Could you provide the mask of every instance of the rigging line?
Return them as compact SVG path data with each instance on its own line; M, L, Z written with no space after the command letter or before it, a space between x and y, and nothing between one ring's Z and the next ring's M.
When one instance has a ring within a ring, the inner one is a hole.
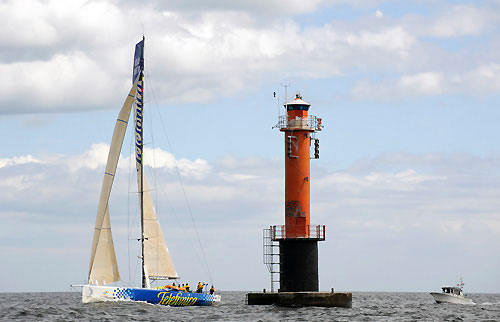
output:
M166 200L168 205L170 206L170 210L173 214L176 220L180 227L183 234L183 236L188 236L187 231L182 224L182 223L178 217L172 202L171 202L166 193L164 190L159 189L155 189L157 194L157 190L160 190ZM204 263L200 261L200 256L198 256L198 252L197 248L193 245L192 239L188 238L187 240L188 240L189 245L194 252L196 256L196 258L201 267L203 267L205 271L206 273L206 269L202 266L204 265ZM133 191L129 193L137 194L139 192ZM133 238L130 240L137 240L137 238Z
M183 237L184 236L188 236L187 231L178 217L172 203L168 197L165 191L162 190L161 192L166 199L168 204L170 205L170 210L174 215L175 218L181 229ZM186 239L188 240L189 245L194 252L196 256L195 257L197 260L198 264L200 264L202 268L203 267L204 263L200 261L200 256L198 256L198 251L196 247L195 248L191 238ZM206 269L204 267L204 269L206 273Z
M175 157L174 158L174 167L175 167L179 182L181 185L182 190L188 211L190 215L193 226L197 239L201 253L204 262L202 265L209 276L211 282L213 285L213 280L207 260L205 254L204 249L202 245L194 219L188 198L187 197L181 176L180 177L180 172L176 162ZM161 114L157 105L156 106L159 116L170 150L174 155L173 151ZM154 91L152 91L153 99L155 96Z
M184 236L188 236L187 231L182 224L173 206L173 204L168 197L165 191L161 190L162 194L166 199L172 213L173 213L176 220L179 225ZM194 251L196 259L199 265L207 272L205 265L200 259L199 252L193 243L192 239L188 238L188 242L190 247ZM155 102L155 98L152 86L148 85L152 83L149 77L149 75L145 70L145 75L147 79L148 89L152 92L153 100ZM153 129L152 122L153 117L152 116L153 111L151 108L149 116L150 128ZM156 186L156 178L157 180L156 171L156 163L154 166L155 182ZM156 158L154 156L155 152L153 148L153 161L155 162ZM158 186L155 190L157 201ZM152 140L153 147L154 147L154 137ZM155 104L156 108L157 106L156 102ZM159 114L159 110L157 109L157 110Z
M177 163L175 157L164 123L160 112L157 103L156 107L158 111L159 117L164 133L165 134L170 151L174 154L174 167L175 167L179 182L180 182L182 190L191 219L195 232L199 245L201 252L205 265L207 271L211 282L213 285L213 279L210 270L201 241L194 219L184 186ZM155 93L151 85L150 87L153 98L156 103L156 98ZM148 82L150 82L149 75L147 73Z
M187 231L182 224L182 223L178 217L172 202L171 202L166 193L163 189L161 192L162 192L167 201L174 216L182 231L184 236L188 236ZM208 268L207 270L208 264L205 262L204 264L201 260L197 249L190 238L188 238L189 245L193 250L196 256L195 256L198 262L208 275L210 275L210 272ZM153 101L157 102L156 101L154 91L151 85L150 89L152 93ZM159 112L158 105L155 103L156 108L158 113L161 119L161 113ZM148 79L148 83L150 84L152 83L150 79L149 78L149 74L145 74ZM200 251L202 252L202 256L201 257L203 257L203 250L200 242ZM163 129L168 141L168 136L166 133L165 128ZM176 166L175 162L174 164ZM162 124L164 127L163 123ZM175 157L174 160L175 161Z
M170 207L171 212L173 213L176 220L180 227L183 234L183 236L188 236L187 231L182 224L172 203L163 189L161 189L161 191L167 202L167 203ZM197 249L194 245L191 238L186 239L188 240L189 245L194 252L196 256L195 256L199 265L207 272L207 270L204 263L200 261L199 251ZM152 114L152 110L151 108L149 119L152 129L152 118L153 120ZM156 183L156 178L157 180L156 171L156 165L155 165L153 170L155 174L155 185ZM156 198L157 197L158 189L159 191L158 187L155 187ZM148 83L152 83L151 82L149 78L149 75L145 75L148 79ZM157 158L153 157L153 161L155 162ZM153 155L155 155L155 151L153 149ZM154 145L154 138L153 140L153 147Z

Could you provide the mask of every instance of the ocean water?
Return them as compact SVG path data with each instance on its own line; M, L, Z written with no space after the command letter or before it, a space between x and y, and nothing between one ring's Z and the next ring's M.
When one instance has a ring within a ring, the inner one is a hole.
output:
M115 302L82 304L80 292L65 292L63 293L0 293L0 321L7 321L420 321L500 321L500 294L472 294L468 295L478 304L474 305L436 304L429 293L353 293L353 305L352 309L307 307L297 308L284 308L272 306L249 306L245 304L245 292L221 292L223 302L215 307L167 307L136 302Z

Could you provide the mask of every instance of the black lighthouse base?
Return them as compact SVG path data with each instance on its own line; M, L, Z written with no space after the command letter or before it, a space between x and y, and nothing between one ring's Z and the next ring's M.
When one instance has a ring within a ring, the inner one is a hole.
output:
M318 307L335 307L352 308L352 293L348 292L335 292L330 293L326 292L280 292L278 293L248 293L246 296L246 301L248 305L274 305L288 307L317 306Z
M279 241L280 257L280 287L279 292L317 292L319 289L318 266L318 251L317 240L303 239L283 239Z

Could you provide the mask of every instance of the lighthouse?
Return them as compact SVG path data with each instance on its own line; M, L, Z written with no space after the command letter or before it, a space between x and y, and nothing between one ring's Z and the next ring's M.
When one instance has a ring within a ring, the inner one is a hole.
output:
M284 135L284 159L285 177L284 224L271 226L264 230L264 262L267 266L271 274L271 292L253 293L247 293L247 304L252 305L265 305L274 304L284 306L309 306L342 307L350 308L352 304L352 294L334 292L332 287L330 292L319 292L318 255L318 242L325 240L326 229L324 225L315 225L311 223L310 204L310 187L311 183L310 168L310 159L319 159L319 140L315 135L323 129L322 119L309 114L310 104L302 99L301 95L297 94L294 99L284 104L287 114L279 116L278 122L274 128L278 128ZM279 283L278 293L274 291L274 283ZM279 280L274 276L279 274Z
M310 168L310 159L319 159L319 141L316 137L316 133L322 130L322 119L315 116L309 115L310 104L303 100L299 93L293 100L285 104L286 114L280 117L277 126L284 135L285 147L285 200L284 225L271 226L271 240L279 242L280 291L287 292L319 291L318 266L318 241L325 241L325 225L312 225L310 218L310 187L311 183ZM314 145L314 154L311 150Z

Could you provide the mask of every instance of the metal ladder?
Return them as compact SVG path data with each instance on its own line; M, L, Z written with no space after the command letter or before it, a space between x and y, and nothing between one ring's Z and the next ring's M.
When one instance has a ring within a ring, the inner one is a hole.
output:
M271 276L271 292L274 292L274 284L277 283L279 289L279 282L280 284L279 275L280 271L279 254L279 242L272 239L272 232L270 228L263 230L263 261L266 265Z

